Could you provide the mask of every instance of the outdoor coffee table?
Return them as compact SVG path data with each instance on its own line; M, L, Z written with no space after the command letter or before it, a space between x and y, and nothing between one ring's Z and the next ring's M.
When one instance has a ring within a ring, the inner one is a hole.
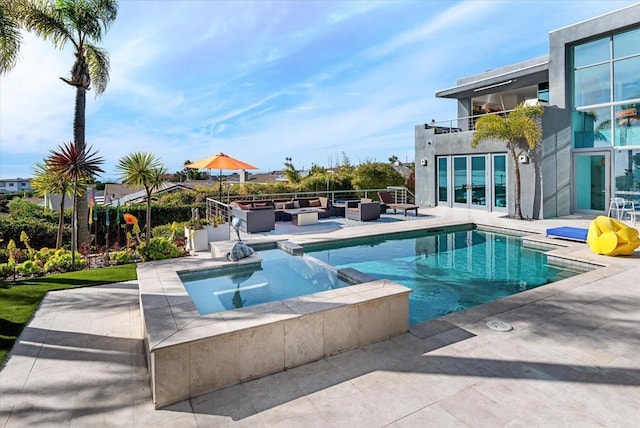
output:
M297 209L287 209L283 211L292 216L292 224L298 226L310 225L318 223L318 214L319 210L315 208L301 208Z

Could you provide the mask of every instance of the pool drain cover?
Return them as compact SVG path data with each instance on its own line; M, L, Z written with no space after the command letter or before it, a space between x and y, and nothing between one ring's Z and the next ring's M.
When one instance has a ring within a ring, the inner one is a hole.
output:
M491 320L486 322L486 326L492 330L502 332L507 332L513 330L513 329L512 325L506 322L498 320Z

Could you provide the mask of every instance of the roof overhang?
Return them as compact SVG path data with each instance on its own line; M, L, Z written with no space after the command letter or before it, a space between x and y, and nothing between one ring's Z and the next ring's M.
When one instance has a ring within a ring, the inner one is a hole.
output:
M459 80L455 87L440 90L436 92L436 97L443 98L452 98L459 99L466 98L493 93L502 92L538 84L544 82L548 82L549 68L549 62L548 55L523 62L500 68L488 71L484 73Z

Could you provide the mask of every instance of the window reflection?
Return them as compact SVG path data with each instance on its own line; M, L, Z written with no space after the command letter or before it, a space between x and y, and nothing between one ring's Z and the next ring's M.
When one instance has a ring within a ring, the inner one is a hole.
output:
M627 32L616 35L613 38L613 42L614 58L619 58L627 56L632 55L640 54L640 29L635 29Z
M615 172L615 188L616 186L615 196L633 200L636 207L640 206L640 150L620 150L615 152L615 160L614 164Z
M609 37L599 39L591 42L582 44L574 47L574 67L579 68L585 66L610 60L609 43Z
M603 108L591 109L587 111L574 111L572 117L572 123L574 146L576 148L582 148L605 147L611 145L611 119L609 106Z

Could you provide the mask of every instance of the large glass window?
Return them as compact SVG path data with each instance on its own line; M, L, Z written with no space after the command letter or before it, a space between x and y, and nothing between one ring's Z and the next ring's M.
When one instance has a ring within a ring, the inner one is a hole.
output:
M574 106L577 107L610 102L610 89L611 85L610 72L610 66L609 63L576 70L574 76Z
M447 164L447 157L439 157L438 160L438 202L448 202L448 186L447 181L448 177Z
M454 157L453 161L454 179L454 202L466 204L467 202L467 156L463 157Z
M609 37L600 39L579 45L574 47L574 67L578 68L607 61L610 59L610 41Z
M493 180L494 188L494 207L506 207L506 155L494 155L493 160L493 172L494 176Z
M614 170L615 182L615 196L624 198L634 200L636 207L640 206L640 150L620 150L615 152Z
M486 156L471 156L471 170L472 202L471 200L472 205L486 205Z
M614 101L618 101L632 99L640 98L640 76L639 72L640 68L640 56L637 56L614 62L614 80L615 84L614 89Z
M588 111L574 111L572 115L572 123L574 148L583 148L604 147L611 146L611 122L610 107L589 109Z
M613 36L613 44L614 58L620 58L632 55L640 54L640 29L636 29L619 34Z
M640 145L640 65L640 27L632 30L602 38L572 47L573 77L573 95L572 132L574 148L615 147L636 146Z
M636 146L640 145L640 104L631 104L627 105L620 105L615 107L615 134L616 146Z

